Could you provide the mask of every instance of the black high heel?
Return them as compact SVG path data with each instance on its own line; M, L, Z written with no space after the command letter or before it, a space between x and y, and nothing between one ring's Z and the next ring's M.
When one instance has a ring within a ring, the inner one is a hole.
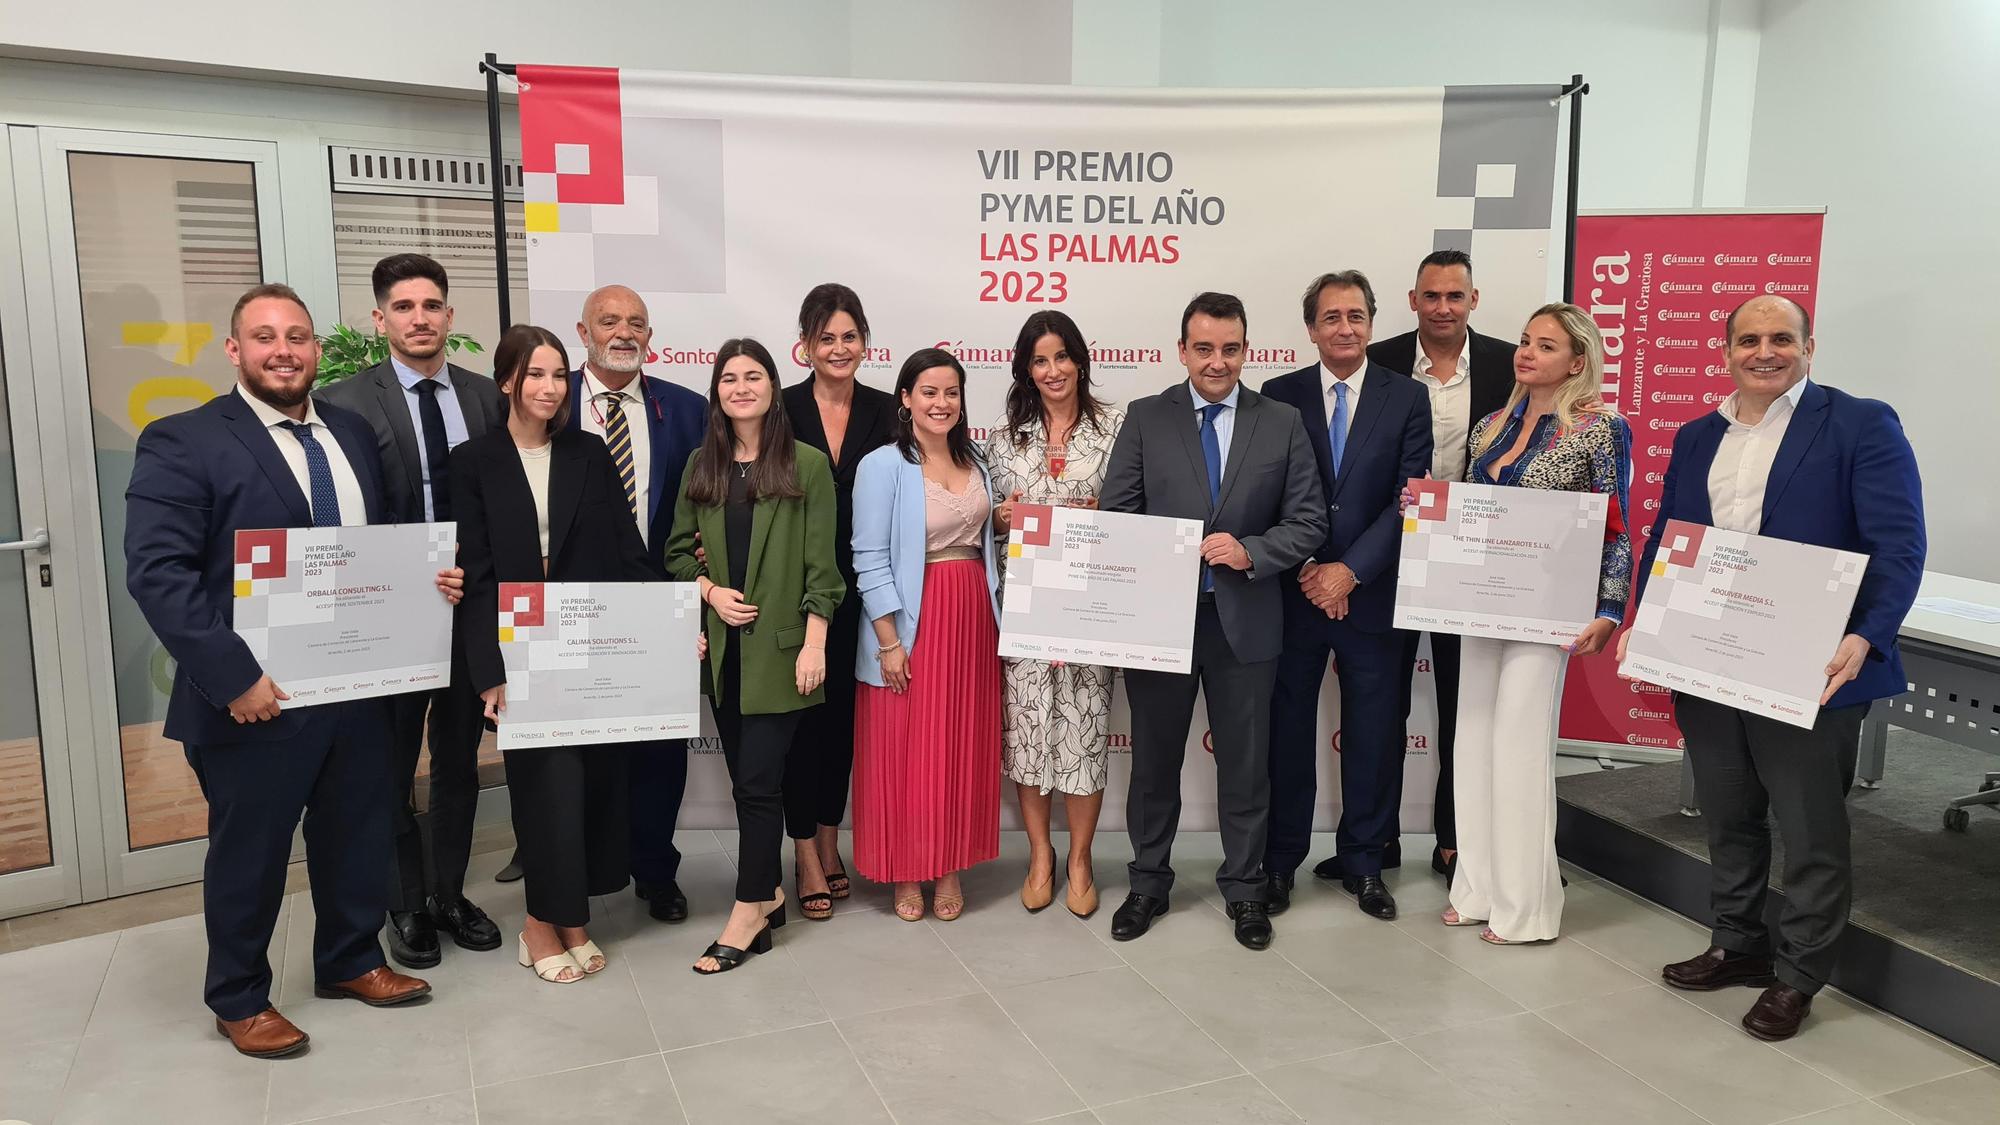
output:
M772 928L783 921L780 911L773 911L776 921L767 921L752 940L747 950L724 945L719 942L713 943L705 950L703 957L712 958L718 963L718 967L711 970L702 969L698 964L691 966L692 970L701 975L714 975L732 970L740 966L751 956L770 952L773 947Z

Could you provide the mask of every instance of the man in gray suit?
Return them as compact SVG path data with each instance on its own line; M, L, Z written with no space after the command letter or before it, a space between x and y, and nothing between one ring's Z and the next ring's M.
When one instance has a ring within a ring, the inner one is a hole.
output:
M326 388L318 397L363 415L376 434L384 470L385 508L391 523L451 520L447 454L457 444L503 425L504 401L493 380L446 363L446 343L452 321L446 271L434 260L421 254L398 254L383 259L373 268L374 325L390 342L390 360ZM471 690L461 645L454 639L451 684L431 691L406 693L392 698L394 771L400 795L396 817L396 865L389 918L389 951L400 964L414 969L435 966L442 959L437 929L443 927L461 947L480 951L499 948L500 932L485 913L462 896L478 796L477 753L483 727L481 702ZM430 766L429 812L420 819L413 809L414 779L428 715ZM429 835L431 872L426 878L424 836Z
M1263 864L1270 809L1268 758L1270 706L1283 633L1282 573L1308 559L1328 534L1327 513L1315 454L1297 409L1239 386L1247 343L1247 316L1239 298L1202 292L1184 309L1178 350L1188 381L1132 403L1109 459L1100 505L1103 510L1202 519L1205 527L1191 671L1183 674L1128 669L1125 676L1134 730L1127 821L1135 857L1129 866L1130 892L1112 920L1111 936L1120 941L1139 938L1166 909L1174 878L1169 858L1180 815L1182 764L1197 689L1206 695L1225 859L1216 875L1240 944L1261 951L1272 941Z

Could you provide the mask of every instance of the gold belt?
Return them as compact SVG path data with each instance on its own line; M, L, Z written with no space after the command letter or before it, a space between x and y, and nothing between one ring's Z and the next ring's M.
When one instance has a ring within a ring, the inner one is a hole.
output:
M927 551L925 555L926 564L948 561L977 560L983 558L980 548L969 546L956 546Z

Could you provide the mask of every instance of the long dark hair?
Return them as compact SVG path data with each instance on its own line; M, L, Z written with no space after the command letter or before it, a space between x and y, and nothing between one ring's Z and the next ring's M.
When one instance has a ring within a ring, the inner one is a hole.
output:
M749 357L766 371L770 385L770 403L762 422L759 453L747 476L750 499L803 497L798 480L793 430L785 409L776 367L768 350L752 338L735 338L726 341L718 348L709 386L706 430L702 444L690 467L686 491L690 502L717 507L727 502L735 455L735 436L732 422L724 412L719 401L719 385L726 363L739 356Z
M812 288L803 299L799 313L800 334L809 358L811 345L836 313L845 312L853 319L864 348L869 338L869 325L859 297L851 288L839 283L823 283Z
M1102 404L1092 393L1088 347L1077 325L1067 314L1057 310L1041 310L1030 315L1022 326L1013 352L1012 381L1006 398L1007 432L1016 449L1026 447L1031 427L1038 421L1047 423L1039 389L1032 376L1034 350L1043 336L1055 335L1077 368L1079 421L1100 429Z
M516 324L505 331L494 351L493 378L502 391L509 415L518 408L522 390L522 379L536 351L543 346L553 347L562 357L566 368L568 362L566 347L552 331L529 324ZM567 394L548 423L547 432L552 434L561 430L568 424L573 408L573 395Z
M936 367L948 367L956 373L961 396L960 417L945 437L953 463L962 468L973 468L978 464L979 454L971 438L964 408L965 370L957 359L947 351L937 348L925 348L912 353L906 360L899 373L894 392L899 401L895 441L898 449L907 462L920 463L920 452L911 413L900 405L902 396L913 389L918 378L923 372Z

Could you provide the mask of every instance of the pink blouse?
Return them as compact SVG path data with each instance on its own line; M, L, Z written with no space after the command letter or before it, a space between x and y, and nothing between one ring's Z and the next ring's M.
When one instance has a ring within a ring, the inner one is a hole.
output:
M980 548L991 508L990 500L976 473L970 476L964 492L956 493L926 477L926 552L958 547Z

